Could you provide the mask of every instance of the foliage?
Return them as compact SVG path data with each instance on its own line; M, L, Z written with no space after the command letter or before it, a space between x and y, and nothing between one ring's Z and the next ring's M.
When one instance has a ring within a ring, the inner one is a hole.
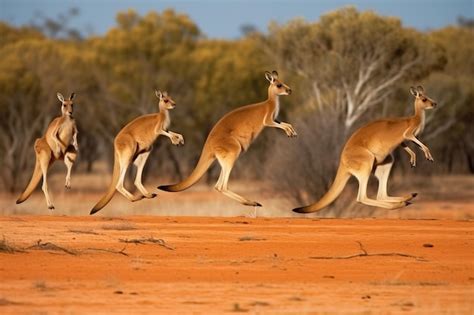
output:
M214 124L223 114L236 107L265 99L267 83L263 76L263 71L277 69L295 93L284 100L281 115L295 123L302 139L290 144L278 131L266 132L249 153L247 169L261 174L286 187L297 187L298 191L287 189L301 201L318 194L331 182L340 149L348 133L370 119L384 115L399 115L410 112L408 86L421 82L442 107L431 115L426 137L440 154L447 146L465 158L456 160L456 156L441 158L448 171L473 171L472 115L473 89L472 84L473 62L473 30L468 26L449 27L429 33L421 33L403 26L397 18L379 16L372 12L360 12L352 8L344 8L323 16L317 23L296 19L283 25L271 24L268 33L261 33L253 27L245 27L243 37L233 40L207 39L188 16L169 10L141 15L132 10L118 13L115 26L104 35L84 37L80 32L68 27L67 20L77 15L76 11L27 27L16 27L0 22L0 158L1 167L0 186L11 191L21 189L28 179L34 163L33 143L36 137L40 137L53 117L60 114L56 93L77 93L74 117L78 120L80 148L79 163L91 172L97 160L110 160L114 136L125 124L136 116L157 111L154 89L167 90L179 105L172 112L170 129L182 133L187 140L184 148L173 148L165 139L157 142L158 152L153 153L146 173L159 174L163 181L186 174L194 165L206 136ZM268 150L269 145L284 149ZM310 172L311 178L301 181Z
M472 162L472 140L461 133L472 127L469 121L472 117L472 41L472 30L457 27L447 28L431 34L422 33L403 27L398 19L380 16L370 11L360 12L352 8L344 8L321 17L320 23L312 23L299 19L280 25L274 24L270 26L270 35L263 40L267 50L272 52L276 61L285 72L294 74L294 78L299 84L295 97L301 105L295 108L293 118L302 138L297 146L284 144L282 139L276 139L275 147L284 149L272 151L268 158L268 175L279 189L301 203L313 202L327 191L335 176L341 150L348 137L353 131L369 121L380 117L409 115L413 114L412 99L408 92L409 85L424 84L429 95L439 101L441 108L429 114L425 131L421 138L436 152L451 152L442 149L462 146L458 152L469 156L468 160ZM434 168L421 168L425 172L433 169L435 173L442 171L441 163ZM405 156L401 156L399 164L406 163ZM451 165L455 153L449 153ZM336 204L335 210L346 208ZM429 139L437 139L433 146ZM464 70L458 68L461 63ZM410 167L401 167L407 171Z

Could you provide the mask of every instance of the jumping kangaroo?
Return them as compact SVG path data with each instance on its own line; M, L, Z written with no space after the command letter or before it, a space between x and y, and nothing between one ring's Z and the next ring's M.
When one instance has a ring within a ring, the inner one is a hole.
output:
M129 123L118 133L114 141L114 165L111 183L107 192L103 197L93 208L90 212L91 215L102 209L112 198L116 190L123 194L128 199L133 202L146 198L152 198L156 197L156 193L149 193L142 183L142 173L146 162L152 149L153 144L160 135L168 137L174 145L184 145L184 139L182 135L167 130L170 124L169 110L174 109L176 105L167 92L155 91L155 95L159 100L159 112L157 113L140 116ZM136 165L137 169L136 178L134 183L142 195L134 197L124 186L124 180L127 169L132 162Z
M415 197L416 193L401 197L392 197L387 195L387 182L394 161L392 154L393 150L400 145L409 153L412 167L416 165L416 155L407 145L404 141L411 141L418 145L424 153L427 160L433 162L434 160L427 146L426 146L415 137L423 130L425 121L425 110L434 108L437 104L425 95L423 87L419 86L417 88L411 87L410 91L415 97L414 105L415 114L410 117L378 120L370 123L354 132L347 142L342 151L338 170L331 188L319 201L309 206L293 209L294 212L307 213L318 211L332 203L342 191L351 175L355 176L359 183L357 201L363 204L391 209L401 208L411 203L407 202ZM370 175L375 166L375 176L380 181L376 200L367 197L366 191Z
M73 109L73 100L75 93L71 94L67 101L60 92L56 94L62 105L61 108L62 116L55 118L49 125L44 136L35 140L34 148L36 157L35 167L29 183L16 202L18 204L24 202L32 193L38 184L41 178L43 178L42 190L43 190L48 208L53 210L54 206L49 195L47 181L47 172L51 164L56 160L63 159L67 169L65 184L66 189L71 189L71 170L77 156L78 148L77 136L78 132L74 118L72 117Z
M158 188L162 190L173 192L181 191L188 188L197 182L203 175L215 160L217 159L221 167L221 172L215 188L216 190L233 199L245 205L252 206L261 206L259 202L251 201L233 192L228 189L228 181L233 167L240 154L248 149L250 145L257 137L264 127L271 127L283 129L290 138L298 135L290 124L276 120L279 110L279 96L291 94L291 89L278 79L278 74L275 70L271 73L267 71L265 74L266 79L270 82L268 89L268 99L262 102L241 107L230 112L220 119L213 128L209 134L205 143L199 160L195 168L188 178L177 184L173 185L159 186Z

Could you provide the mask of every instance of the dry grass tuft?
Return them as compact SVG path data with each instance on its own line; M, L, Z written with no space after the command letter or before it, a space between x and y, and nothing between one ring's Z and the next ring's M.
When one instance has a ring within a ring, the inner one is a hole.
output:
M12 254L16 252L25 252L24 250L14 246L8 243L4 236L2 240L0 240L0 253L7 253Z
M53 243L48 242L44 243L43 243L41 239L39 240L38 240L36 244L29 247L27 249L43 250L56 251L61 251L68 254L73 255L77 255L77 252L59 246Z
M47 285L45 281L37 281L33 283L33 287L38 290L41 291L46 291L52 289L48 286Z
M122 222L124 223L110 224L109 224L102 226L102 229L107 230L112 230L123 231L134 230L138 229L131 223L129 222Z
M119 239L120 242L127 243L131 243L135 244L135 245L148 243L157 244L170 250L172 250L176 249L166 243L163 239L156 239L152 237L148 238L132 239Z
M243 236L239 238L239 241L263 241L267 239L263 238L252 236Z
M97 235L101 235L101 234L96 232L92 230L81 230L69 229L69 231L67 232L78 234L82 234Z
M17 305L23 304L21 303L12 301L5 298L0 298L0 306Z

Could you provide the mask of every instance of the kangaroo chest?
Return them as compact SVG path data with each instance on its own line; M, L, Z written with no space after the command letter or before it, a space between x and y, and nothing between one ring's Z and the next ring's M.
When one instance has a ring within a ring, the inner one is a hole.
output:
M279 113L280 107L279 100L278 96L275 101L275 105L273 113L273 119L276 119Z
M424 129L425 125L425 114L423 111L420 115L420 118L419 125L415 131L415 133L414 131L415 136L422 133Z
M146 117L144 120L137 122L137 131L133 133L135 134L135 139L138 144L138 151L146 151L150 150L156 140L159 136L162 130L167 130L170 124L169 114L166 112L157 115L153 117Z
M166 131L169 128L170 124L170 120L169 113L166 111L161 117L161 129Z
M66 144L66 145L71 143L72 141L75 124L74 120L70 119L66 119L61 125L59 129L58 135L61 141Z

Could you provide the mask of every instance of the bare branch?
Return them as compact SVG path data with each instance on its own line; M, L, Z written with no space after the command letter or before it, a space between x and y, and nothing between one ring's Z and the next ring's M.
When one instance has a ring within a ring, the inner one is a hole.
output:
M308 258L313 259L350 259L358 257L384 256L398 256L402 257L413 258L419 261L427 261L425 258L408 254L395 252L385 253L375 253L371 254L366 251L363 246L361 242L357 241L362 252L362 253L344 256L312 256Z

